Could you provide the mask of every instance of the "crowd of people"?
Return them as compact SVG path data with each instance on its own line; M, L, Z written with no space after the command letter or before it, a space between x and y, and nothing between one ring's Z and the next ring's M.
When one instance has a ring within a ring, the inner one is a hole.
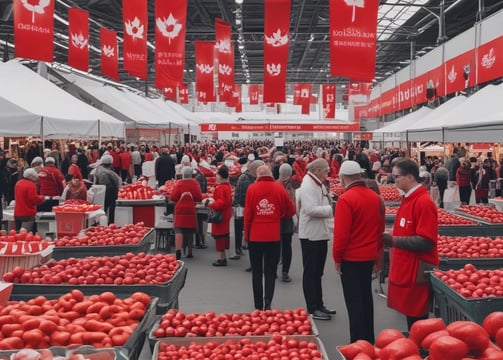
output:
M216 216L210 229L218 256L212 266L225 267L228 260L240 260L247 250L252 278L253 300L255 309L271 309L276 279L287 283L292 281L289 271L292 260L292 240L296 232L301 246L303 270L302 287L307 310L315 319L328 320L337 312L324 306L322 279L331 238L335 270L341 277L342 288L350 322L350 341L364 339L374 343L372 279L382 269L385 247L391 248L388 293L388 306L406 315L408 326L428 316L431 295L429 284L422 279L423 271L439 264L436 247L437 229L437 206L444 207L445 192L454 186L460 202L468 204L473 191L476 203L487 203L489 196L501 195L500 182L503 170L493 158L470 157L458 147L444 163L442 158L427 157L420 161L411 160L406 150L392 149L381 151L369 150L362 144L323 140L291 141L277 149L269 140L200 142L184 146L159 146L143 144L106 143L70 144L62 154L54 143L41 150L40 144L32 142L22 158L7 158L0 149L0 187L5 203L15 202L14 213L16 228L36 231L35 214L39 211L48 211L62 199L89 199L88 191L91 184L105 185L105 207L110 223L114 222L115 204L120 187L146 175L154 178L158 187L173 179L177 180L166 205L174 212L175 251L177 259L182 258L182 249L186 245L188 259L193 257L194 235L196 248L206 248L203 224L206 215L196 212L196 205L201 203ZM379 193L379 184L394 184L403 195L392 232L384 233L384 203ZM207 193L209 172L217 178L212 196L203 201L203 194ZM339 197L331 193L329 181L339 180L344 191ZM490 193L491 183L495 184L494 193ZM281 273L276 275L280 263Z

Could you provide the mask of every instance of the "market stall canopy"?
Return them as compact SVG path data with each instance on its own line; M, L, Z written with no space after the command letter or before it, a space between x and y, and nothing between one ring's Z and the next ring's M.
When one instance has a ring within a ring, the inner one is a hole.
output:
M72 138L109 136L124 137L125 128L122 122L103 112L96 109L72 96L52 83L15 60L0 64L0 77L1 81L0 92L0 136L41 136L45 138Z
M188 126L189 121L173 111L167 106L163 109L151 99L147 98L136 93L125 87L114 86L109 84L104 80L93 79L73 72L69 73L53 69L52 72L60 79L64 79L68 84L67 91L70 91L73 95L91 102L94 106L98 106L108 113L125 122L128 128L164 128Z
M373 139L379 141L401 141L405 139L403 134L408 127L413 125L420 121L428 114L433 110L427 107L423 107L419 109L402 117L401 117L389 124L379 129L373 130Z
M407 141L433 141L442 142L444 141L443 124L448 120L451 115L451 113L463 105L468 99L464 96L460 95L453 98L444 103L432 111L415 123L405 129Z

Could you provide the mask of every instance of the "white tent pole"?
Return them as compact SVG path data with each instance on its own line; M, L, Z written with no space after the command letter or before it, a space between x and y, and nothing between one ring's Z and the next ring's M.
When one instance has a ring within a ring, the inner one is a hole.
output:
M101 123L99 118L98 121L98 143L100 147L102 141L101 140Z
M44 118L42 115L41 119L40 128L40 134L42 145L42 149L44 149L44 128L43 126Z

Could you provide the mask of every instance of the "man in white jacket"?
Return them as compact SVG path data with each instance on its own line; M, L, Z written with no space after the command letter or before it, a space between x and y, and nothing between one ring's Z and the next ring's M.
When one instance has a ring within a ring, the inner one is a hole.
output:
M332 235L333 223L333 202L325 182L330 170L328 162L324 159L320 158L308 164L308 172L304 177L301 186L298 191L298 208L299 216L298 233L301 244L303 263L303 290L308 312L316 319L323 320L329 320L336 311L327 309L323 303L322 288L322 278L327 255L328 242Z

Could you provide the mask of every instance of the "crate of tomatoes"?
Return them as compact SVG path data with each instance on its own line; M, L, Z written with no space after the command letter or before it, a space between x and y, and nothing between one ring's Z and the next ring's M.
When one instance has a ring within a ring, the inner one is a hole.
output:
M74 200L66 200L63 204L53 207L52 211L55 213L56 227L56 231L57 237L69 236L73 236L79 233L80 231L88 226L88 218L90 213L94 211L99 210L102 206L95 204L90 204L86 201Z
M463 268L466 264L470 263L480 269L499 269L503 264L503 237L466 236L447 236L439 235L437 245L440 261L439 267L441 270L458 269Z

